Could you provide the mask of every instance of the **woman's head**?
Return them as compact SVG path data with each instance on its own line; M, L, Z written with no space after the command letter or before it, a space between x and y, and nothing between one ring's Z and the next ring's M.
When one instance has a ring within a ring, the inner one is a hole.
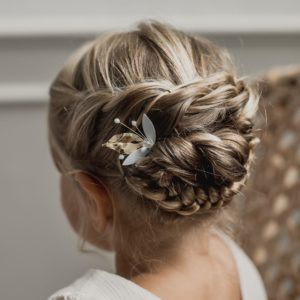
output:
M150 20L139 23L135 29L129 32L109 32L84 45L70 57L51 85L49 111L49 138L52 154L57 167L62 174L69 174L81 171L91 176L100 188L98 192L106 195L105 205L112 217L114 236L113 243L115 248L122 249L129 258L139 264L140 258L153 259L158 251L162 257L170 253L182 234L190 229L218 224L228 213L231 201L246 183L254 156L254 149L258 140L254 135L253 125L259 99L258 94L243 78L238 77L227 51L204 38L191 35L175 29L169 25ZM136 119L139 126L143 113L147 114L155 126L157 139L149 154L131 166L122 166L117 151L101 146L114 135L127 130L113 123L116 117L129 126ZM77 231L90 221L91 211L95 214L96 209L87 209L87 201L75 200L64 207L69 213L73 206L77 206L76 225ZM85 239L88 234L81 233Z

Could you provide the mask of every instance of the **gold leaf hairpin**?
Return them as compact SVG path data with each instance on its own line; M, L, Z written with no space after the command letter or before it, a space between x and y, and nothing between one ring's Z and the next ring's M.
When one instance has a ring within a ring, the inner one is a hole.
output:
M119 159L123 161L122 165L130 165L135 163L141 158L146 156L150 151L156 141L156 133L155 128L152 122L146 114L143 114L142 123L143 130L144 134L138 129L136 120L130 123L135 127L137 131L132 130L130 127L121 122L119 118L114 119L115 124L120 124L130 130L132 132L121 133L123 134L117 134L111 137L107 142L101 145L113 149L119 153ZM126 159L123 158L127 155Z

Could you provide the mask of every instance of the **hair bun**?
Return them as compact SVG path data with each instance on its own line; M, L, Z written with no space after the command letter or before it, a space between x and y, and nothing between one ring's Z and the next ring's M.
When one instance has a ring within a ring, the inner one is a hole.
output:
M146 112L152 116L159 124L159 136L149 155L141 160L133 167L125 168L125 178L128 185L135 192L154 201L164 209L185 215L192 214L200 210L220 207L231 201L234 195L240 191L249 176L250 163L254 156L253 151L254 145L258 142L253 133L253 118L257 108L258 98L249 86L241 79L236 79L233 75L226 73L218 73L207 78L177 87L170 93L164 93L152 106L150 103L151 110Z

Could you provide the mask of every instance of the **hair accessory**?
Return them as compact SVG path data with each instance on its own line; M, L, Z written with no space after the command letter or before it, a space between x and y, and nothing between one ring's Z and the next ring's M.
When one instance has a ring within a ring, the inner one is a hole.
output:
M107 142L101 145L113 149L119 153L119 159L123 161L122 165L130 165L135 163L141 158L146 156L150 151L156 141L156 133L155 128L152 122L146 114L143 114L142 123L143 130L144 134L138 129L136 121L132 121L131 125L135 127L136 131L133 130L125 124L121 122L119 118L114 119L114 123L120 124L130 130L132 132L129 132L113 135ZM125 154L127 156L125 159Z

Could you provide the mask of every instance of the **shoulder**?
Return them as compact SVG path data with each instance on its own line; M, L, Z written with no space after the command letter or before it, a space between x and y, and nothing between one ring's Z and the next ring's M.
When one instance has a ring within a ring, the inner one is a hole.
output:
M252 299L263 300L267 300L267 296L266 291L261 275L252 261L244 251L231 239L223 233L219 232L219 235L228 246L232 253L235 260L236 266L239 274L240 286L242 295L244 300Z
M77 279L67 286L63 288L60 289L50 296L47 300L77 300L92 299L95 288L94 285L96 284L95 271L96 270L90 269L81 277Z
M57 293L53 294L50 298L49 296L48 300L77 300L84 299L83 296L72 294L63 293L61 294L55 294Z
M59 290L49 297L47 300L100 300L98 299L107 300L139 300L143 299L148 300L160 300L148 291L128 280L118 275L101 270L95 269L90 269L82 276L69 285Z

